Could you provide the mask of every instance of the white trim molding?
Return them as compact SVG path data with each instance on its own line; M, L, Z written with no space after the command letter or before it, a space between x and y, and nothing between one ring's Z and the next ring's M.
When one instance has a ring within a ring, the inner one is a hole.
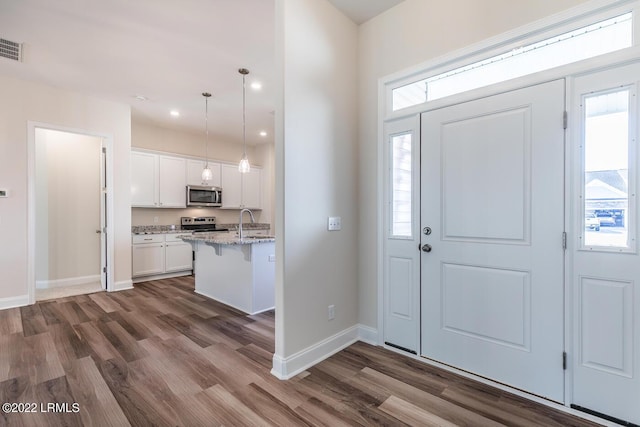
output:
M106 248L102 249L103 266L106 265L106 287L107 291L121 290L120 286L124 289L132 288L131 280L117 283L114 282L115 272L114 266L115 252L115 233L114 220L115 216L114 203L114 163L113 159L114 141L113 135L82 129L73 128L28 120L27 125L27 227L27 278L28 300L30 304L34 304L36 284L35 274L36 266L35 258L36 234L36 194L35 181L36 129L46 129L76 134L85 135L102 138L102 147L106 149L106 225L107 229L106 240Z
M112 290L108 288L108 291L120 291L124 290L133 289L133 284L132 280L128 279L130 280L119 281L114 283L114 287Z
M36 280L36 289L44 289L79 285L91 283L101 283L101 275L97 275L86 276L78 277L74 277L62 279L48 280Z
M373 346L378 346L378 330L372 327L362 324L358 324L358 335L359 341L369 344Z
M377 330L368 326L358 324L344 330L330 337L304 349L290 356L283 358L276 354L273 357L273 367L270 373L281 380L287 380L292 378L302 372L358 341L362 341L369 344L376 345L377 339Z
M12 308L25 306L29 305L29 293L24 295L16 296L14 297L0 298L0 310Z

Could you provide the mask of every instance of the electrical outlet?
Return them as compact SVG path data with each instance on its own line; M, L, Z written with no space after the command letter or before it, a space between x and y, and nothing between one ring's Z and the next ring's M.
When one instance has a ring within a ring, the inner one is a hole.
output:
M329 217L328 220L328 230L331 231L337 231L341 230L341 217Z
M329 305L328 308L328 320L332 320L335 319L335 305Z
M153 219L154 223L158 223L159 222L159 218L158 216L154 216Z

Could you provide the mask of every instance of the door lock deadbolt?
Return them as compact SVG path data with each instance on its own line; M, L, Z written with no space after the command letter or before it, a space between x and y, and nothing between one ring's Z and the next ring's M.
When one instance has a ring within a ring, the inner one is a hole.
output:
M431 235L432 231L433 230L429 227L424 227L423 230L424 235Z

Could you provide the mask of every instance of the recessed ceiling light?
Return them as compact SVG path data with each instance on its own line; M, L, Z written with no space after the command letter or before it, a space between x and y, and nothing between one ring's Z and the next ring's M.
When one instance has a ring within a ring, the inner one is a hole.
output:
M255 81L251 83L251 88L255 90L260 90L262 87L262 83Z
M175 110L171 110L173 111L170 111L170 115L174 117L176 117L180 116L180 115L179 111Z
M148 98L142 95L135 95L134 98L139 101L144 101L148 100Z
M260 131L259 135L263 137L266 137L267 136L267 132L265 131Z

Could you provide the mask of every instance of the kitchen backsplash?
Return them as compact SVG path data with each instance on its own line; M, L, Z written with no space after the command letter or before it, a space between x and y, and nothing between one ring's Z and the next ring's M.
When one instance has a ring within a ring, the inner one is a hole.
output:
M131 226L137 226L160 225L173 225L180 226L180 217L192 217L215 216L217 224L233 224L238 222L239 214L239 210L225 210L214 208L198 208L176 209L131 208ZM254 213L256 222L261 223L262 212L257 209ZM245 215L244 222L248 221L248 215Z

